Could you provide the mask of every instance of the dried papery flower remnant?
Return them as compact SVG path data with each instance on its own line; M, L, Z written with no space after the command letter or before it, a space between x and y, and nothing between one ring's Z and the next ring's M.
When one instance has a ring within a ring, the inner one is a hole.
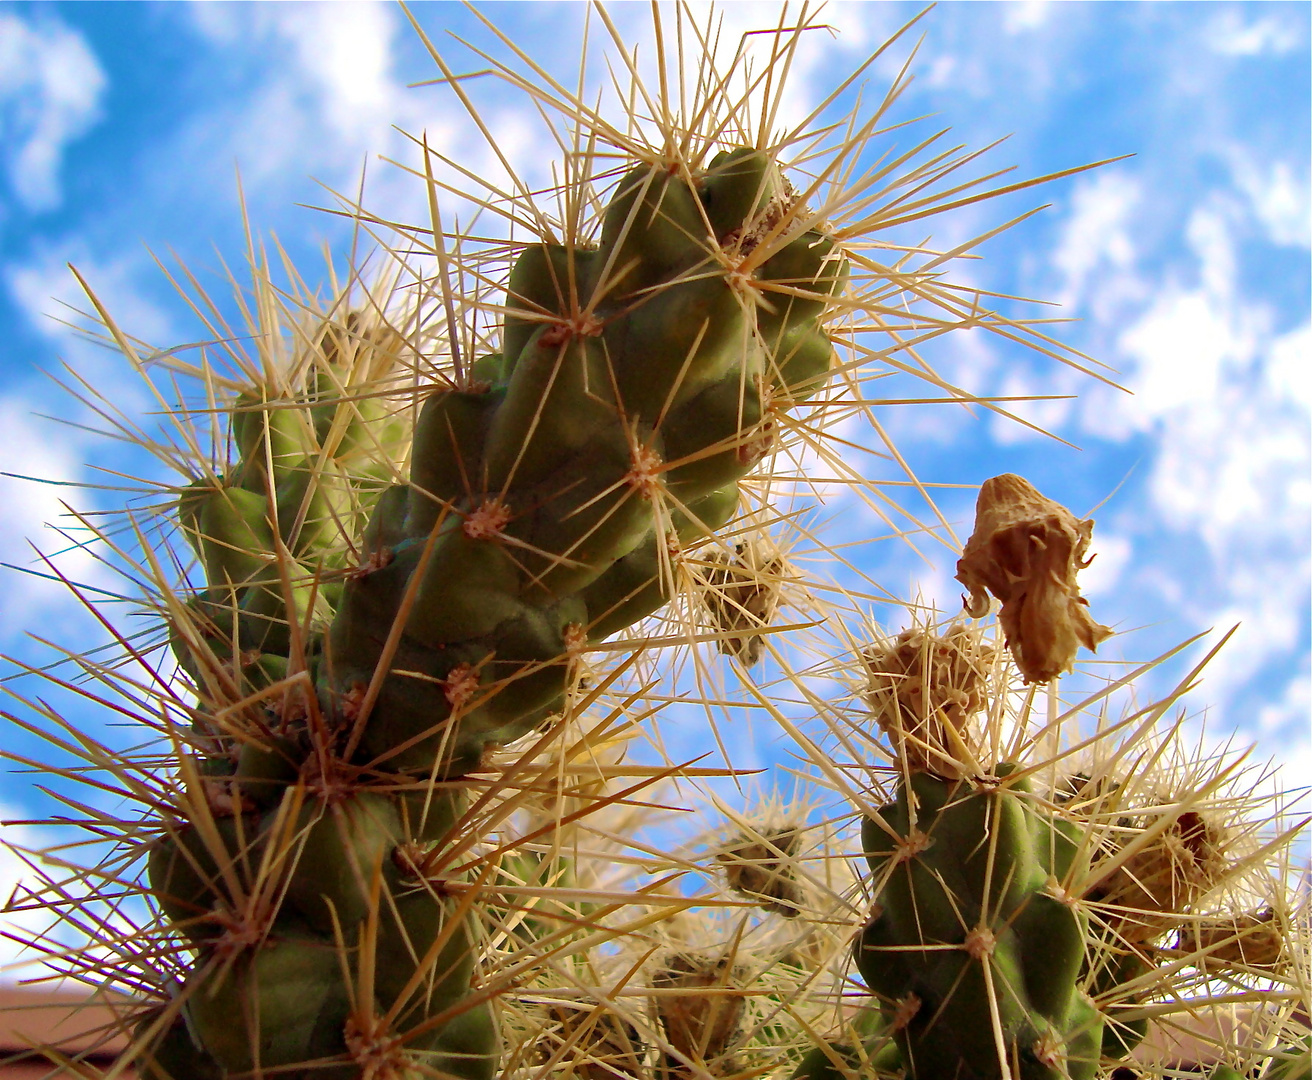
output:
M729 1051L740 1034L746 1009L746 997L741 988L746 976L725 958L701 953L681 952L668 957L653 979L652 986L660 991L687 991L656 995L655 1006L665 1037L678 1056L669 1055L662 1073L669 1077L690 1077L702 1070L689 1068L679 1057L701 1064L711 1075L724 1076L739 1070Z
M1248 913L1218 918L1206 918L1181 928L1178 949L1189 954L1203 954L1204 963L1270 968L1279 964L1285 951L1286 931L1282 921L1271 908L1259 913Z
M971 591L963 606L972 618L983 618L989 611L989 592L1001 602L1000 622L1017 665L1027 683L1048 682L1071 668L1080 645L1092 650L1113 632L1092 619L1077 586L1077 573L1090 563L1085 557L1091 539L1093 519L1079 520L1066 508L1042 495L1026 479L1014 474L1004 474L984 481L977 502L975 528L958 563L956 578Z
M712 626L724 636L717 639L717 647L722 654L736 657L744 666L752 666L760 660L764 645L762 630L769 626L780 603L781 591L787 572L785 561L761 543L737 543L734 556L719 552L709 556L710 567L704 571L706 586L704 603Z
M795 827L764 832L758 836L741 836L733 848L718 855L718 861L724 866L729 887L736 893L759 901L764 909L787 918L795 918L800 914L804 900L803 892L792 871L792 863L802 835Z
M1132 833L1123 846L1136 849L1103 881L1091 891L1090 898L1105 906L1106 918L1117 923L1116 929L1125 942L1146 943L1157 939L1209 891L1218 884L1235 863L1225 828L1208 816L1192 809L1175 814L1165 829L1160 829L1160 817L1151 816L1135 830L1155 835L1140 847Z
M634 1026L601 1005L579 1005L565 1003L549 1005L550 1016L559 1026L555 1038L542 1047L543 1054L550 1058L559 1052L555 1041L568 1044L571 1050L570 1067L574 1075L582 1080L622 1080L647 1076L646 1048Z
M917 627L906 629L894 638L868 645L860 655L867 679L864 696L879 725L889 737L907 769L953 779L974 775L979 736L970 730L969 719L987 706L988 679L998 650L984 641L982 630L955 623L942 635Z

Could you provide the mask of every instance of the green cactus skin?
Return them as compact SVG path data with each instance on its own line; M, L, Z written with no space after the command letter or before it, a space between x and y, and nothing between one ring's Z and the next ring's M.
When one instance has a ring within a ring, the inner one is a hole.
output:
M968 1080L991 1080L1002 1075L999 1054L1006 1054L1012 1075L1025 1080L1090 1080L1098 1074L1103 1019L1080 987L1088 929L1085 914L1051 886L1066 879L1077 841L1029 797L1024 780L974 786L914 772L899 790L897 800L864 823L863 840L876 892L873 916L855 944L855 960L895 1038L909 1075L920 1080L947 1076Z
M1262 1074L1262 1080L1312 1080L1312 1034L1303 1038L1301 1046L1297 1045L1282 1047L1278 1055L1271 1058Z
M258 821L256 815L246 814L212 820L214 832L208 843L198 827L186 824L155 842L148 855L147 874L152 894L163 911L182 933L196 941L215 936L221 931L219 925L209 917L219 906L234 907L233 891L242 892L251 884L254 849L258 841Z
M886 1023L879 1009L865 1008L860 1011L854 1019L846 1036L824 1046L813 1047L803 1058L792 1074L791 1080L843 1080L843 1074L836 1066L833 1059L837 1058L859 1075L865 1075L867 1070L880 1077L897 1075L901 1069L901 1056L898 1046L889 1036ZM853 1037L861 1043L861 1050L857 1049Z
M180 1017L143 1055L151 1076L260 1076L351 1080L361 1074L353 1019L369 1011L351 980L372 971L375 1016L391 1014L403 1047L393 1071L491 1080L501 1054L493 1006L471 992L478 946L473 913L419 874L414 860L450 842L464 811L457 780L482 763L488 747L520 738L562 708L576 649L627 628L668 601L667 556L716 532L738 512L738 483L771 447L773 414L818 391L832 366L832 345L819 320L846 280L847 266L818 231L782 235L790 192L769 156L744 147L718 155L702 177L639 164L617 183L594 250L542 242L524 248L509 274L501 351L475 359L460 386L433 389L410 411L351 381L348 353L390 370L406 342L389 327L371 329L356 315L324 328L302 392L249 390L232 407L233 466L180 492L175 516L204 573L205 585L170 625L170 645L203 697L257 694L306 670L330 738L295 710L250 706L260 733L236 738L196 726L215 752L198 769L222 797L205 824L179 822L148 848L147 880L165 917L196 953ZM770 234L773 253L749 271L736 268ZM550 915L524 922L523 933L551 933ZM409 446L408 482L396 471Z
M148 1051L134 1062L139 1073L148 1080L223 1080L223 1074L217 1063L198 1045L183 1019L179 1017L163 1034L154 1039ZM152 1012L137 1023L134 1034L139 1038L144 1037L157 1017Z
M660 543L685 542L722 524L736 507L736 485L770 445L761 388L771 382L791 401L818 390L833 350L817 321L847 273L828 240L806 232L763 263L762 287L777 282L802 295L742 296L717 258L719 235L748 226L742 213L784 195L776 167L756 151L740 150L714 165L700 187L657 166L638 166L619 182L594 252L541 243L525 249L511 273L502 355L478 362L481 373L501 374L496 384L435 392L424 403L417 426L404 512L396 487L378 499L363 542L380 566L345 583L320 671L321 699L330 713L362 694L390 658L359 740L360 755L387 767L457 777L477 764L488 745L515 739L560 707L569 677L569 640L598 640L655 611L666 599L660 580ZM663 489L673 501L675 537L656 536L652 492ZM402 640L388 640L393 620L408 608ZM572 314L590 296L591 323Z
M346 1054L344 1030L351 1009L347 989L342 980L338 954L331 941L318 935L292 932L269 937L260 948L243 952L228 970L200 968L187 1005L190 1020L207 1052L230 1074L243 1074L329 1060Z

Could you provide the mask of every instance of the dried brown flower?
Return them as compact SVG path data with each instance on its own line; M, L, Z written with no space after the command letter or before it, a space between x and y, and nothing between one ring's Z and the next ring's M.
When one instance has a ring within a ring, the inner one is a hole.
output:
M687 993L663 994L655 998L656 1010L668 1042L683 1057L705 1065L711 1075L725 1075L738 1071L729 1050L740 1035L746 1008L745 994L740 989L742 974L726 959L698 953L677 953L668 957L653 979L653 987L665 990L686 989ZM673 1077L691 1076L691 1072L682 1062L673 1059L667 1063L668 1074Z
M979 742L968 730L968 719L985 707L989 672L995 656L995 648L984 642L981 631L956 623L942 636L918 627L906 629L895 638L870 645L861 652L867 680L864 697L882 730L891 738L900 757L911 771L927 772L947 778L959 778L973 771L962 756L972 756Z
M1105 918L1118 925L1119 934L1128 942L1147 943L1176 925L1193 904L1218 883L1230 867L1226 832L1219 824L1195 810L1185 810L1148 843L1134 851L1090 895L1106 907ZM1149 821L1146 828L1156 828L1155 822Z
M1000 622L1016 663L1027 683L1049 681L1070 668L1080 645L1092 650L1113 631L1091 619L1076 582L1077 572L1089 565L1085 557L1093 527L1093 519L1079 520L1066 508L1040 494L1024 477L1006 473L983 483L977 503L975 528L957 565L957 579L971 591L964 608L972 618L982 618L989 610L988 592L1001 600Z
M571 1046L567 1069L581 1080L641 1080L647 1075L645 1047L636 1028L601 1004L552 1003L548 1008L550 1016L559 1026L558 1038ZM550 1059L556 1052L555 1046L542 1047L543 1059Z
M778 607L785 568L784 560L757 545L739 543L733 557L723 553L713 553L709 559L711 566L705 573L706 586L705 603L713 628L727 635L716 640L720 653L736 657L747 667L759 661L763 648L762 630L770 624Z
M760 901L763 909L793 919L800 914L804 898L801 888L792 873L790 863L800 840L800 832L795 828L786 828L765 833L760 840L745 836L730 850L719 855L717 860L724 866L730 888L741 895Z
M1285 932L1280 920L1269 909L1260 913L1245 913L1223 918L1206 919L1181 928L1179 948L1188 953L1206 952L1205 962L1254 967L1276 967L1284 950Z

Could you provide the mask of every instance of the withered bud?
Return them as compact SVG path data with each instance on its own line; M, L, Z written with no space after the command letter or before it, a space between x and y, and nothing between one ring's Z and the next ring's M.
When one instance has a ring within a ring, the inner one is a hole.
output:
M1091 897L1107 907L1104 917L1117 926L1121 936L1128 942L1145 943L1161 937L1166 931L1180 925L1180 916L1219 882L1230 867L1226 832L1219 824L1195 810L1185 810L1149 842L1135 851L1096 889ZM1145 823L1141 828L1153 829L1160 817ZM1127 846L1135 841L1130 837Z
M977 502L975 528L957 565L956 578L971 591L963 604L971 618L982 618L989 612L989 592L1001 602L1000 620L1008 645L1026 683L1047 682L1071 668L1080 645L1092 650L1113 632L1092 619L1077 586L1077 573L1090 563L1085 557L1092 535L1093 519L1079 520L1067 509L1042 495L1025 478L1009 473L984 481Z
M566 1003L553 1003L548 1006L549 1015L559 1024L558 1039L571 1047L570 1056L566 1059L575 1076L588 1080L639 1080L646 1075L646 1049L635 1027L599 1003L593 1005ZM549 1044L541 1048L543 1061L557 1054L557 1048Z
M710 567L704 572L706 584L705 606L713 628L726 635L717 640L717 648L723 654L736 657L746 666L752 666L760 659L764 644L760 631L770 624L778 607L786 566L783 560L755 544L738 544L734 557L717 551L709 556Z
M686 993L664 994L655 997L656 1010L667 1040L680 1055L694 1062L705 1063L712 1075L725 1075L737 1071L736 1065L727 1053L740 1034L746 1007L745 995L741 989L743 974L725 959L696 953L677 953L668 957L653 979L653 987L664 990L686 990ZM687 1069L673 1060L669 1065L672 1073L684 1075Z
M794 827L763 833L761 840L744 837L730 850L719 855L718 860L725 868L729 887L738 894L761 902L761 908L787 918L796 918L800 913L805 897L792 872L791 862L800 841L800 832Z
M950 779L960 778L971 772L962 756L973 756L979 741L969 730L968 719L986 706L989 673L997 651L983 640L982 631L956 623L942 636L920 628L908 628L892 639L871 644L862 650L861 658L866 671L867 683L864 697L881 729L890 737L901 758L911 771L927 772Z
M1280 921L1271 909L1258 913L1244 913L1229 917L1203 920L1183 927L1180 933L1179 948L1188 953L1205 953L1202 963L1272 968L1277 965L1284 950L1285 933Z

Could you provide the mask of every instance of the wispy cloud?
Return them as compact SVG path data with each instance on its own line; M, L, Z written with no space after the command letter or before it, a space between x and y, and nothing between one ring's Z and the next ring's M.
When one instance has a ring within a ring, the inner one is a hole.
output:
M1227 5L1214 13L1208 21L1204 35L1207 45L1217 53L1226 56L1245 57L1287 53L1297 48L1304 35L1292 14L1280 10L1280 5L1261 6L1256 9ZM1261 13L1255 18L1248 17L1256 12Z
M29 20L10 9L0 12L0 140L10 187L22 204L31 211L49 210L59 204L61 197L60 172L67 145L90 129L101 114L101 99L108 83L103 70L83 36L44 12Z

